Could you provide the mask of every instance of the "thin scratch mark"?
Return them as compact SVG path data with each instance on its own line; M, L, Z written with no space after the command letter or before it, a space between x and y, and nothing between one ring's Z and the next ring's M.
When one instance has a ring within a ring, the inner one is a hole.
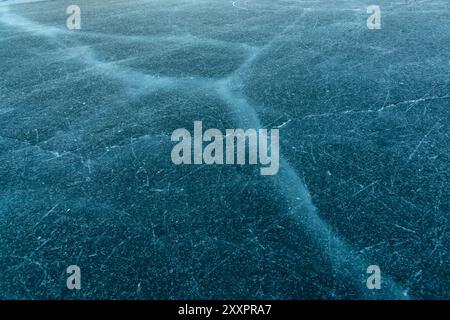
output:
M378 183L380 181L378 180L376 181L375 181L363 188L354 194L353 197L357 196L359 194L372 186Z
M429 135L439 123L440 122L436 122L432 127L425 135L420 141L417 145L413 151L409 156L408 159L408 163L411 160L418 150L423 143L427 138Z
M397 224L394 224L394 226L408 232L416 234L417 232L413 230L402 226Z

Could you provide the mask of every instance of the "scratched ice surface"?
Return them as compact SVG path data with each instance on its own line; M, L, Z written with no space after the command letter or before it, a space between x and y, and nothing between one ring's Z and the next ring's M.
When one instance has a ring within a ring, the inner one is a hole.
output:
M81 8L82 30L68 31L65 26L69 1L0 1L0 298L182 298L186 299L209 298L333 298L450 298L449 237L450 13L447 1L378 1L211 0L99 1L76 1ZM265 177L253 166L174 166L170 160L171 134L176 128L192 128L194 119L211 128L280 128L282 162L278 176ZM82 270L82 290L69 291L66 287L66 267L77 263ZM366 7L374 2L382 7L382 30L368 30ZM367 266L379 265L382 272L382 290L366 289Z

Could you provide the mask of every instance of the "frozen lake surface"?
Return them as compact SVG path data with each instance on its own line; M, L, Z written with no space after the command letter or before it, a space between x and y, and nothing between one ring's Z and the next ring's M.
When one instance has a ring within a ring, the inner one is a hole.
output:
M450 241L449 237L450 153L450 11L446 0L414 1L375 1L382 11L382 30L370 30L366 27L368 1L292 0L196 0L110 1L76 1L81 9L81 30L66 29L66 9L72 1L0 1L0 299L88 299L356 299L379 298L450 299ZM171 134L176 128L191 128L197 119L210 128L280 128L281 160L279 175L262 177L255 166L175 166L171 160ZM66 267L75 264L82 268L82 290L69 291L66 287ZM382 273L382 290L367 290L367 266L378 265Z

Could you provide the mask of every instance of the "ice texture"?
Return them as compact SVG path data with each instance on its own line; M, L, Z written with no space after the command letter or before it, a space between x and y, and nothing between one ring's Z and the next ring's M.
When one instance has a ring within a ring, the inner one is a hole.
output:
M0 1L0 299L319 299L450 299L449 201L450 189L450 11L446 0L415 1L301 0L152 0L76 1L81 9L81 30L66 29L66 9L73 1ZM259 169L251 166L175 166L171 161L171 133L177 128L191 128L198 119L208 128L280 128L281 157L280 172L274 177L259 176ZM66 267L75 264L82 268L82 290L66 289ZM366 6L377 3L382 9L382 30L368 30ZM382 290L367 290L368 265L379 265L382 272Z

